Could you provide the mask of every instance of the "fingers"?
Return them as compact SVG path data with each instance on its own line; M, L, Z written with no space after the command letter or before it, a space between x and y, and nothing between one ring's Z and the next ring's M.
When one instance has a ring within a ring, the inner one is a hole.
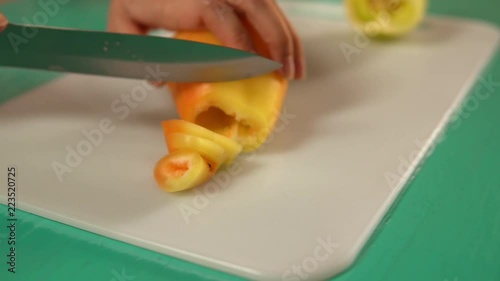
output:
M118 33L135 34L140 34L142 35L148 33L148 28L142 25L135 22L130 16L122 1L120 0L111 0L108 18L108 30L112 32Z
M246 17L261 37L270 50L271 59L275 60L282 63L283 67L281 71L284 76L289 79L293 79L296 75L295 56L294 36L281 14L277 5L273 4L273 0L254 0L250 1L244 0L233 0L230 2L237 2L236 8L243 12Z
M278 5L274 0L146 0L111 0L108 25L108 30L120 33L145 34L151 29L160 28L171 30L210 30L224 46L255 52L255 48L251 39L250 32L253 34L257 33L270 53L265 55L283 64L281 71L284 77L291 79L302 79L305 75L305 66L303 48L296 32ZM247 30L249 22L252 30Z
M203 11L202 17L205 25L223 45L234 48L254 52L254 47L248 33L243 24L234 10L234 9L223 1L213 0L207 2L207 6Z
M273 2L280 15L282 19L285 23L292 36L293 41L294 59L295 72L294 79L304 79L306 75L306 68L305 57L302 43L297 33L292 25L286 16L276 2Z
M6 28L8 24L8 21L6 17L1 13L0 14L0 32L4 31Z
M144 35L148 33L149 28L145 26L134 21L131 17L127 10L124 6L122 0L112 0L110 4L110 9L108 19L108 30L116 33L135 34ZM154 81L146 81L154 87L160 88L164 86L166 82Z
M135 24L152 29L162 29L179 31L180 30L199 30L204 29L200 17L200 8L203 4L201 2L202 0L149 0L113 0L121 3L122 13L129 15L127 20Z

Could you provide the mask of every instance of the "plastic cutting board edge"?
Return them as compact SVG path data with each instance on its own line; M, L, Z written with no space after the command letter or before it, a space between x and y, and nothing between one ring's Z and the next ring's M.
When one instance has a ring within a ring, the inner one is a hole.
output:
M351 264L396 197L402 189L476 80L498 44L499 30L483 23L447 18L429 17L420 29L404 40L388 43L361 40L342 17L340 6L324 4L282 3L304 41L309 73L307 80L291 84L278 129L260 152L238 159L232 173L221 173L211 182L194 191L181 195L165 193L157 188L152 176L153 168L157 160L167 153L159 121L178 117L167 90L148 90L146 94L128 104L122 97L145 85L140 81L73 75L67 75L0 105L0 133L3 150L0 159L3 168L13 164L18 170L17 208L142 247L251 279L269 280L321 280L337 274ZM60 182L53 168L55 162L67 165L71 171L63 174ZM6 204L7 189L1 189L0 198ZM68 158L68 149L83 154ZM1 172L0 181L6 182L7 173Z

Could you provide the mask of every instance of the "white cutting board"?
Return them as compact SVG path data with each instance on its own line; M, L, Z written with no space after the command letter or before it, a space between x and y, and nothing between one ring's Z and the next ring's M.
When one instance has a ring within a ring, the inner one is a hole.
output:
M263 149L251 157L241 157L232 173L219 173L218 180L201 187L220 186L220 190L210 190L207 199L193 191L182 195L165 193L156 187L152 174L156 161L167 153L159 121L178 117L166 90L147 91L149 95L134 108L121 101L121 95L130 95L134 87L144 84L137 81L69 75L38 88L0 106L1 166L16 165L18 172L17 202L20 209L149 249L252 279L267 280L301 280L307 275L310 280L324 279L340 272L350 265L409 177L423 154L466 94L495 49L499 36L498 30L481 23L431 17L421 29L403 41L387 44L372 42L363 46L347 60L339 47L342 42L353 45L357 36L342 17L342 10L337 5L283 4L304 41L310 77L305 81L291 83L285 106L288 117L277 125L279 129ZM73 148L86 139L80 131L100 128L98 123L107 117L114 127L71 173L65 173L60 183L51 165L54 161L65 162L66 146ZM181 212L182 208L196 211L186 219ZM1 200L6 202L6 187L0 190ZM296 275L291 271L295 264L303 272ZM111 109L113 102L125 107L115 111ZM128 108L131 113L121 121L124 108ZM1 171L0 182L6 182L6 171Z

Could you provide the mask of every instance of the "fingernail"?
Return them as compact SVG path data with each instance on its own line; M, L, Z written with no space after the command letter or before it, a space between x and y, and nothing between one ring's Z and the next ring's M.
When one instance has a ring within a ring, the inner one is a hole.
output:
M285 61L283 65L282 74L288 79L292 79L295 69L294 64L294 60L293 56L288 56L285 60Z

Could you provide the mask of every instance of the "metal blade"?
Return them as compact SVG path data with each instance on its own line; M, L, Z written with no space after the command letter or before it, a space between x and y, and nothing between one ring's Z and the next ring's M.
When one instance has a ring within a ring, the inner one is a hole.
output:
M34 69L85 74L169 82L217 82L238 80L252 77L268 73L280 68L281 64L258 55L231 48L177 39L152 36L145 36L92 31L86 31L14 24L9 24L6 30L0 34L0 66Z

